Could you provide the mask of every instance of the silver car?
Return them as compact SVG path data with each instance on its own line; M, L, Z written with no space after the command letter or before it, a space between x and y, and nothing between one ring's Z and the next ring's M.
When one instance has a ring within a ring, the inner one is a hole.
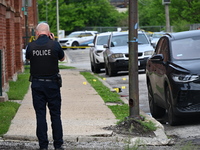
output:
M89 54L90 58L91 68L92 72L97 73L98 73L102 70L101 69L105 67L104 62L103 55L103 51L106 49L102 46L108 42L108 39L111 33L112 32L104 32L106 33L101 33L96 35L94 39L93 43L89 44L90 48L91 46Z
M105 63L105 67L106 75L113 76L117 74L117 72L122 71L128 71L128 62L129 58L128 47L128 32L117 32L111 34L108 41L108 44L106 44L103 46L107 49L103 52L104 61ZM138 31L138 69L145 69L146 67L146 62L149 57L153 54L154 50L154 49L151 45L149 39L146 34L146 33L142 31Z
M151 35L150 40L150 41L153 47L155 48L159 39L166 33L164 32L155 32Z

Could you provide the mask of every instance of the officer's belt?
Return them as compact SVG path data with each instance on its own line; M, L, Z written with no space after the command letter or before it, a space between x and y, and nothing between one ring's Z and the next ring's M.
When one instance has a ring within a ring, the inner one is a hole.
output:
M55 80L51 79L43 79L37 78L33 78L34 81L38 81L49 82L57 82L59 80L57 80L53 79Z

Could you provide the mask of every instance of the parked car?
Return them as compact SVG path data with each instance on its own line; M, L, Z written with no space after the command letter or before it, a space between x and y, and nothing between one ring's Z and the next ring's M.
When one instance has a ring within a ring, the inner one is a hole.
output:
M104 60L105 64L105 70L107 75L112 76L117 74L117 72L122 71L128 71L129 50L128 49L128 32L115 32L111 34L108 41L108 44L103 45L106 49L103 53ZM146 35L144 31L138 31L138 68L141 69L146 69L146 62L149 57L153 54L154 50L150 43L149 39Z
M148 91L148 95L150 111L154 118L158 118L163 117L167 112L168 116L168 121L170 125L175 125L180 123L180 118L196 114L200 115L200 58L200 31L195 30L191 31L188 31L176 33L168 34L161 37L156 47L155 52L152 56L148 59L146 69L146 79Z
M96 31L75 31L77 32L73 32L70 34L65 38L59 40L59 42L62 48L68 48L77 49L77 48L80 44L81 43L85 42L86 41L94 39L95 35L98 32Z
M105 67L104 62L103 53L105 49L103 46L103 45L108 43L108 39L110 34L111 34L110 32L106 32L104 33L96 34L95 38L94 39L93 43L89 44L89 46L91 46L89 54L90 58L90 60L91 68L92 72L97 73L99 73L101 69Z
M150 38L151 43L154 48L156 47L157 43L160 38L161 37L166 33L164 32L153 32L153 33Z

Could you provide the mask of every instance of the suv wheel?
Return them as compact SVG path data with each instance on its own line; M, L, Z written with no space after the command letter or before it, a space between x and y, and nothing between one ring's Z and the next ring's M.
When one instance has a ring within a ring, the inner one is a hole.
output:
M93 63L94 73L100 73L100 69L98 65L98 64L95 63L94 56L93 59Z
M72 45L72 47L76 47L80 45L79 44L78 42L73 42ZM71 49L76 50L78 48L73 48Z
M105 61L104 66L105 70L105 74L108 75L108 70L107 63L105 57L104 58L104 63Z
M112 67L110 63L108 63L108 74L110 77L116 75L117 73L117 71Z
M149 106L151 114L154 118L159 118L164 116L166 111L165 110L165 109L158 106L156 104L154 100L154 98L152 88L150 82L148 82L147 85L148 90L148 94Z
M94 66L92 62L91 63L91 71L94 72Z
M100 73L100 67L99 69L98 65L93 62L91 62L91 68L92 72L96 73Z
M105 74L108 75L108 69L106 65L105 66Z
M166 89L165 96L167 104L167 108L168 118L168 122L171 126L179 124L178 123L178 119L175 115L173 111L173 109L171 91L167 85Z

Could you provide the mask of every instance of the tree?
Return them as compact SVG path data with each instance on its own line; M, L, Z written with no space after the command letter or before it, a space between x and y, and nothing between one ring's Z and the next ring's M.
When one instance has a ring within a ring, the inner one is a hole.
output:
M59 9L60 29L67 31L81 30L88 26L116 26L119 24L120 20L126 18L128 14L124 13L120 13L111 5L110 4L108 0L59 0ZM39 20L42 21L46 20L46 18L48 18L48 22L51 27L52 33L56 31L56 7L55 1L47 0L38 0L39 16ZM46 14L48 14L48 17L46 17Z
M86 27L103 26L128 26L128 12L123 13L119 13L111 4L110 6L109 0L59 0L59 9L60 29L70 32L77 30L82 30ZM196 23L200 23L200 12L199 14L200 6L200 0L171 0L171 3L169 7L170 21L174 28L184 30L188 30L188 26L186 29L184 26ZM163 4L162 6L162 0L138 0L139 24L141 26L161 26L165 27L165 9ZM46 21L49 23L52 32L56 33L56 0L38 0L39 20L42 21Z
M170 19L171 25L176 25L180 24L180 22L184 23L186 25L197 23L200 23L200 16L199 12L200 8L200 1L198 0L171 0L171 5L170 3L169 9ZM140 26L153 26L160 25L165 26L165 14L164 7L162 4L162 0L139 0L139 20Z

